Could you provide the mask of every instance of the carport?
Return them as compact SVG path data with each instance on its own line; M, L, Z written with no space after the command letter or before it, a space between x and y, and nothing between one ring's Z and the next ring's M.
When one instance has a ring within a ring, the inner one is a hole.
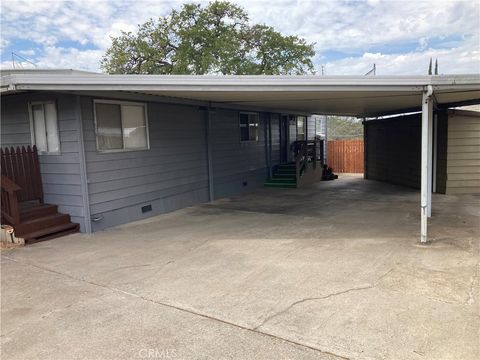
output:
M427 220L431 215L433 139L433 119L434 109L442 109L480 103L480 75L422 76L378 76L372 77L330 76L326 77L312 76L200 76L109 75L79 73L66 77L59 74L39 74L33 77L27 74L17 74L5 80L2 92L43 91L72 92L78 94L94 94L101 96L106 92L114 93L120 98L136 93L157 98L165 98L166 101L203 106L208 103L208 115L216 107L244 108L275 112L281 111L308 114L340 115L367 118L422 111L421 152L421 242L427 242Z
M433 121L434 109L436 110L480 103L480 75L454 75L452 76L430 76L408 77L404 76L350 77L338 76L320 77L237 77L227 78L221 81L202 81L201 85L195 85L198 92L172 91L167 92L159 91L154 93L171 96L211 102L212 108L217 104L239 105L271 109L328 115L351 116L359 118L377 118L383 116L422 111L421 160L421 219L420 242L427 243L427 219L432 215L433 148Z

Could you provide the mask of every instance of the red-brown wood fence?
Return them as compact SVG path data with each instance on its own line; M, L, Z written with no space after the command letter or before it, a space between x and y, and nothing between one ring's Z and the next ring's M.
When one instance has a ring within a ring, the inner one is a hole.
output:
M327 163L329 167L332 167L333 171L339 173L364 173L364 144L363 140L334 140L328 142Z
M43 194L39 160L36 146L31 147L29 145L27 148L23 147L0 149L1 165L1 174L8 178L21 188L18 192L18 201L23 201L36 200L43 201Z

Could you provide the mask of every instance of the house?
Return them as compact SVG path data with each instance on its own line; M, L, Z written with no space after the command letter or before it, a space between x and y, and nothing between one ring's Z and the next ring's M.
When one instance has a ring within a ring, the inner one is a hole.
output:
M427 172L432 170L431 156L433 104L444 111L454 106L480 103L480 75L400 77L238 76L108 75L69 70L13 70L1 72L1 148L34 145L38 147L44 202L57 205L60 212L70 215L72 221L79 224L81 231L91 232L192 205L250 191L265 184L275 186L285 183L281 178L293 178L293 187L306 180L315 181L319 179L323 147L313 139L323 132L322 118L311 114L331 114L368 117L422 110L422 115L414 121L416 127L422 126L420 146L415 147L417 173L422 175L422 199L427 202L429 185ZM366 159L367 177L394 182L390 172L384 177L371 152L383 152L375 137L373 128L368 124L366 133L368 149ZM445 146L444 132L435 132L439 138L436 153L437 171L447 168L450 148ZM456 140L469 146L478 147L476 140ZM477 129L478 117L472 117L468 128ZM292 151L292 146L297 140L301 146ZM478 166L477 156L470 164ZM432 207L422 202L422 209Z

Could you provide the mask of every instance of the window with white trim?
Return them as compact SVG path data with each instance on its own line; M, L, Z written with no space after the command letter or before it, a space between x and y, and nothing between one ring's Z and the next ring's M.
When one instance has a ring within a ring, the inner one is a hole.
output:
M142 150L149 149L148 124L147 117L146 104L129 102L104 100L94 100L97 151L106 152Z
M259 113L251 113L241 112L240 115L239 126L240 124L240 141L258 141L259 137Z
M31 130L32 145L35 145L40 153L51 154L60 153L60 143L58 129L57 110L55 101L44 101L40 102L33 102L29 103L29 107Z

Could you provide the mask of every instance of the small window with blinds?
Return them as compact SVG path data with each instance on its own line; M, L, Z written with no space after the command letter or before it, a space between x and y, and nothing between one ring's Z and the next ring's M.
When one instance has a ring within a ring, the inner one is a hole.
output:
M104 100L94 100L94 107L97 150L101 152L113 152L124 151L145 150L149 149L148 128L148 124L146 114L146 104L141 103L123 102Z
M36 145L39 153L46 154L60 154L60 145L57 115L57 110L55 101L44 101L42 102L33 102L29 103L31 135L32 145Z

